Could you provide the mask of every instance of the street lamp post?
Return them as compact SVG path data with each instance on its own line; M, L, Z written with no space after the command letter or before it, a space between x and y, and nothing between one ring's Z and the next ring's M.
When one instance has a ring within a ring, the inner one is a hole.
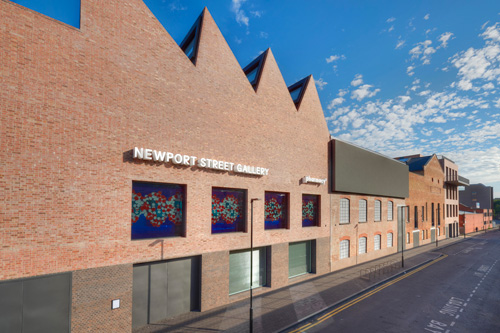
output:
M250 333L253 333L253 205L254 201L258 201L261 199L256 198L252 198L251 201L251 215L250 232L251 236L250 253L250 296L249 323Z

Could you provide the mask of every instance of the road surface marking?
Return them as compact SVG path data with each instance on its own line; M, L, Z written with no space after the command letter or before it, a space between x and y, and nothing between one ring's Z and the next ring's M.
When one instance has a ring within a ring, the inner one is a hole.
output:
M315 323L309 323L305 325L290 332L291 333L295 333L302 332L315 326L330 318L344 310L365 299L394 284L420 271L441 260L446 258L449 255L444 255L416 269L393 280L389 281L378 287L338 307L318 318Z

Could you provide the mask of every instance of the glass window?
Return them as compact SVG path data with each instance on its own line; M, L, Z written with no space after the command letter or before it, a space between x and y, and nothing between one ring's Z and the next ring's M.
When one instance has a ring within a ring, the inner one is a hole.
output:
M367 220L367 201L362 199L360 200L359 201L359 222L366 222Z
M410 243L410 233L408 232L406 236L406 242L409 243Z
M350 222L350 214L349 209L350 211L350 204L349 199L342 198L340 201L340 222L341 224L345 224Z
M349 257L349 246L350 241L348 240L342 240L340 243L340 259L344 259Z
M379 200L375 200L375 207L374 220L377 221L381 221L381 201Z
M299 86L299 87L291 91L290 92L291 96L293 101L296 102L298 99L302 90L302 86Z
M312 246L311 241L303 241L305 242L289 243L289 278L301 275L312 272Z
M246 190L234 189L212 188L212 233L239 232L245 231L246 213Z
M359 254L363 254L367 252L367 237L363 237L359 238L359 243L358 252Z
M319 200L320 196L316 195L309 195L303 194L302 199L302 226L305 227L315 226L319 226Z
M374 250L380 250L381 248L381 235L375 235L374 240Z
M185 228L185 214L184 210L185 204L185 189L184 185L155 183L139 182L134 181L132 184L132 194L131 239L139 239L156 238L176 236L183 236Z
M250 289L250 250L233 251L229 255L229 294L233 294L245 291ZM266 248L261 248L259 249L254 249L252 255L253 259L252 280L252 289L266 285Z
M414 228L418 229L418 206L414 206Z
M387 246L388 248L393 246L393 233L388 233L387 236Z
M388 216L388 218L387 216L388 221L392 221L393 219L393 203L392 201L388 201L388 213L387 211Z
M288 227L288 195L284 193L266 192L265 195L265 229L283 229Z
M254 84L254 82L256 78L258 72L259 66L257 66L253 69L247 74L246 75L251 84Z

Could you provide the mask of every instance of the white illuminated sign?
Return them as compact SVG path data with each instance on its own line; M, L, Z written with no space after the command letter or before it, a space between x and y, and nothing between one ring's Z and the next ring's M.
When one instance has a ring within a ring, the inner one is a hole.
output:
M302 178L302 183L311 183L322 184L322 185L326 183L327 179L328 178L323 179L315 178L313 178L309 176L306 176Z
M155 161L156 162L171 163L178 165L195 166L202 168L225 171L229 171L246 174L257 175L261 176L268 175L269 169L261 167L252 166L230 162L204 158L199 158L195 156L186 155L154 150L135 147L133 153L133 158L135 159Z

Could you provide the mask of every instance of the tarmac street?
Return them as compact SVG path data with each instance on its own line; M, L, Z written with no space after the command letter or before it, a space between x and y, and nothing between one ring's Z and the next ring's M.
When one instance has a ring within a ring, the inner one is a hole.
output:
M381 285L373 291L360 295L348 304L330 309L295 327L287 332L441 332L445 333L460 332L500 332L500 318L497 313L500 308L500 288L497 280L500 273L499 253L500 249L500 232L492 232L485 234L478 234L466 241L438 250L443 256L411 272Z

